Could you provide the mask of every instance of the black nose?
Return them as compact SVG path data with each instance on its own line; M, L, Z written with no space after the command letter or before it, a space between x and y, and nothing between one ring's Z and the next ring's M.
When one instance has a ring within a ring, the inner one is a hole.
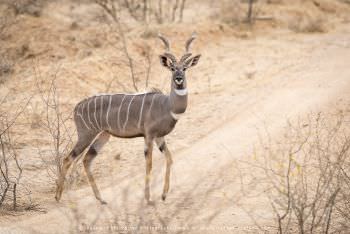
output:
M175 77L175 82L177 86L178 84L178 86L183 84L183 77Z

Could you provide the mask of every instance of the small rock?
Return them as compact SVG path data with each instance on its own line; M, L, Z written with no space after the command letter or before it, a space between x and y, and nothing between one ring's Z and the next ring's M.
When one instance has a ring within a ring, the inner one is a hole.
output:
M119 153L115 155L114 158L116 160L120 160L121 158L121 154Z

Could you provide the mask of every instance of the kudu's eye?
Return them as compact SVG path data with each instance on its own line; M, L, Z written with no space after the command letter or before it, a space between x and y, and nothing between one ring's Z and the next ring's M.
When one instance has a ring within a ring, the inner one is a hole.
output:
M184 66L183 71L186 71L188 69L185 67Z
M175 68L174 67L170 67L171 71L175 71Z

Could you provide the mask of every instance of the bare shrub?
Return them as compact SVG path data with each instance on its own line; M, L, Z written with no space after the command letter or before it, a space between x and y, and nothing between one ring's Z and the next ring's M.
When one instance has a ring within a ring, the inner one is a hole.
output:
M256 0L248 0L248 8L246 20L248 23L252 23L253 10L253 6L254 2L258 1Z
M350 157L348 151L349 144L346 145L344 144L341 152L346 155L343 160L341 165L339 165L341 171L341 175L339 179L340 183L341 189L339 192L338 199L336 203L335 204L335 208L334 213L336 213L337 217L337 231L350 230ZM350 123L348 119L345 123L346 124ZM346 140L350 141L349 139Z
M225 1L221 1L220 8L220 16L221 20L225 23L231 24L235 24L246 23L250 24L254 23L257 17L258 10L254 9L257 2L257 0L232 0L234 1L227 0L223 0Z
M145 87L143 88L147 89L149 85L150 73L151 73L152 65L152 56L153 56L151 48L148 44L144 44L140 46L139 47L140 55L141 55L144 61L144 63L142 66L146 68L145 71Z
M54 182L61 172L61 162L64 156L68 154L73 142L71 137L73 133L67 124L71 119L72 112L67 113L63 110L59 92L56 84L59 67L53 74L48 84L43 81L40 75L40 71L36 68L35 70L36 86L44 107L42 119L37 114L36 116L35 125L47 133L49 145L38 147L41 158L46 166L48 177Z
M3 134L0 134L0 146L1 150L0 165L1 178L0 183L0 208L7 200L11 200L13 205L12 206L15 211L17 207L17 187L20 183L20 180L22 176L22 168L18 160L17 152L14 147L14 141L13 143L12 138L9 128ZM8 127L8 123L5 123L5 126Z
M112 29L116 31L118 37L116 41L121 41L121 50L123 51L126 62L132 82L133 87L135 91L138 91L139 89L137 82L140 74L144 74L144 72L140 73L136 73L135 60L129 47L129 41L125 32L124 33L123 25L120 18L119 19L120 14L120 10L114 1L100 0L96 0L96 3L104 9L104 10L112 19L113 24L110 25ZM141 48L141 55L146 61L146 66L140 66L145 67L146 75L145 79L141 79L146 81L146 88L148 85L149 77L151 69L151 56L152 58L150 47L145 43ZM116 45L111 45L114 46Z
M97 1L106 5L115 5L120 11L124 11L128 12L131 17L138 22L147 23L155 22L161 24L167 22L182 22L183 18L183 14L186 4L186 0L173 0L171 1L159 0L101 0Z
M267 132L260 136L260 146L254 157L256 161L253 165L255 169L252 177L259 185L268 199L276 219L276 224L279 233L324 233L345 231L350 221L349 216L349 187L350 139L350 132L348 126L349 116L345 117L341 111L335 115L327 116L320 113L315 117L311 115L305 120L300 120L295 123L288 123L283 133L283 137L278 140L272 140Z
M1 99L0 106L0 208L4 210L12 210L16 211L19 206L26 209L34 205L23 200L29 193L27 187L21 183L22 174L23 170L16 149L17 143L13 136L12 130L18 117L23 113L31 98L24 100L22 105L15 109L7 107L3 105L10 97L9 93Z

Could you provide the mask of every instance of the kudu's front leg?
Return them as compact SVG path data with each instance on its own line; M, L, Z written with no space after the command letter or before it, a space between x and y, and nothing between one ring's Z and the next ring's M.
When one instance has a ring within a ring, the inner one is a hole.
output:
M173 163L171 154L163 137L162 138L158 138L156 139L156 143L160 151L165 155L166 159L166 169L165 180L163 189L162 200L164 201L166 198L167 194L169 190L170 184L170 172L172 163Z
M150 203L150 181L152 166L152 161L153 143L153 139L149 139L145 138L145 147L144 151L146 162L146 166L145 185L145 198L148 204L149 203Z

